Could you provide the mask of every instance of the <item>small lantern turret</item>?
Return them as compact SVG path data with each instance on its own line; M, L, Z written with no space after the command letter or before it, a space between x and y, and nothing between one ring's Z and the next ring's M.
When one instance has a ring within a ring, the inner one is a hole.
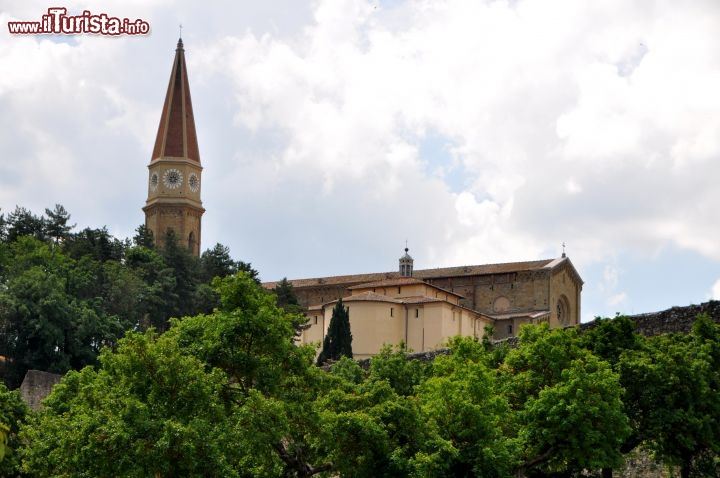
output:
M412 277L413 273L413 259L408 253L409 250L406 246L405 250L405 254L399 259L399 272L401 277Z

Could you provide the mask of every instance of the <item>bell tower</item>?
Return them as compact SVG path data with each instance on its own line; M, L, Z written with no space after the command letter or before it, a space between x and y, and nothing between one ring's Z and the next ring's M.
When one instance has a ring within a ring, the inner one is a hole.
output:
M412 257L408 253L409 250L406 243L405 250L404 248L405 253L399 260L399 272L401 277L413 277L413 267L414 261Z
M182 39L178 41L169 82L151 160L149 165L148 188L148 197L143 210L145 214L145 225L153 234L156 245L162 249L169 229L174 232L178 245L184 245L196 256L200 255L201 219L205 210L202 206L201 197L201 165Z

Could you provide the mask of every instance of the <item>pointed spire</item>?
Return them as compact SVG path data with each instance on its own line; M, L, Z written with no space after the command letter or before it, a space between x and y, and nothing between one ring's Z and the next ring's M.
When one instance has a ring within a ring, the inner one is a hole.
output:
M152 157L152 161L165 157L183 158L200 162L199 152L190 92L182 39L179 38L159 126Z

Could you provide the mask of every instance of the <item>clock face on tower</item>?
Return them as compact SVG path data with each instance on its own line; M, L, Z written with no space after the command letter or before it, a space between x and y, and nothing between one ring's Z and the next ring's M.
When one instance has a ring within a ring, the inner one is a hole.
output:
M188 183L191 191L193 192L197 192L200 188L200 180L198 176L194 173L191 173L188 178Z
M159 178L158 174L155 172L151 174L150 181L150 188L153 192L157 189L159 182Z
M170 189L176 189L180 187L183 179L182 173L177 169L172 168L165 171L163 177L163 182L166 187Z

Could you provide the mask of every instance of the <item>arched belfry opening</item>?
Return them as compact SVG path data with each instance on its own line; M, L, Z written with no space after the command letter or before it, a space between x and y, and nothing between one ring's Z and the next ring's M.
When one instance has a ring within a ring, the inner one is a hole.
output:
M408 253L409 250L406 246L405 250L405 254L399 259L399 272L401 277L412 277L413 273L413 265L414 261L412 257Z
M188 249L193 252L195 251L196 243L195 233L194 232L190 232L188 238Z

